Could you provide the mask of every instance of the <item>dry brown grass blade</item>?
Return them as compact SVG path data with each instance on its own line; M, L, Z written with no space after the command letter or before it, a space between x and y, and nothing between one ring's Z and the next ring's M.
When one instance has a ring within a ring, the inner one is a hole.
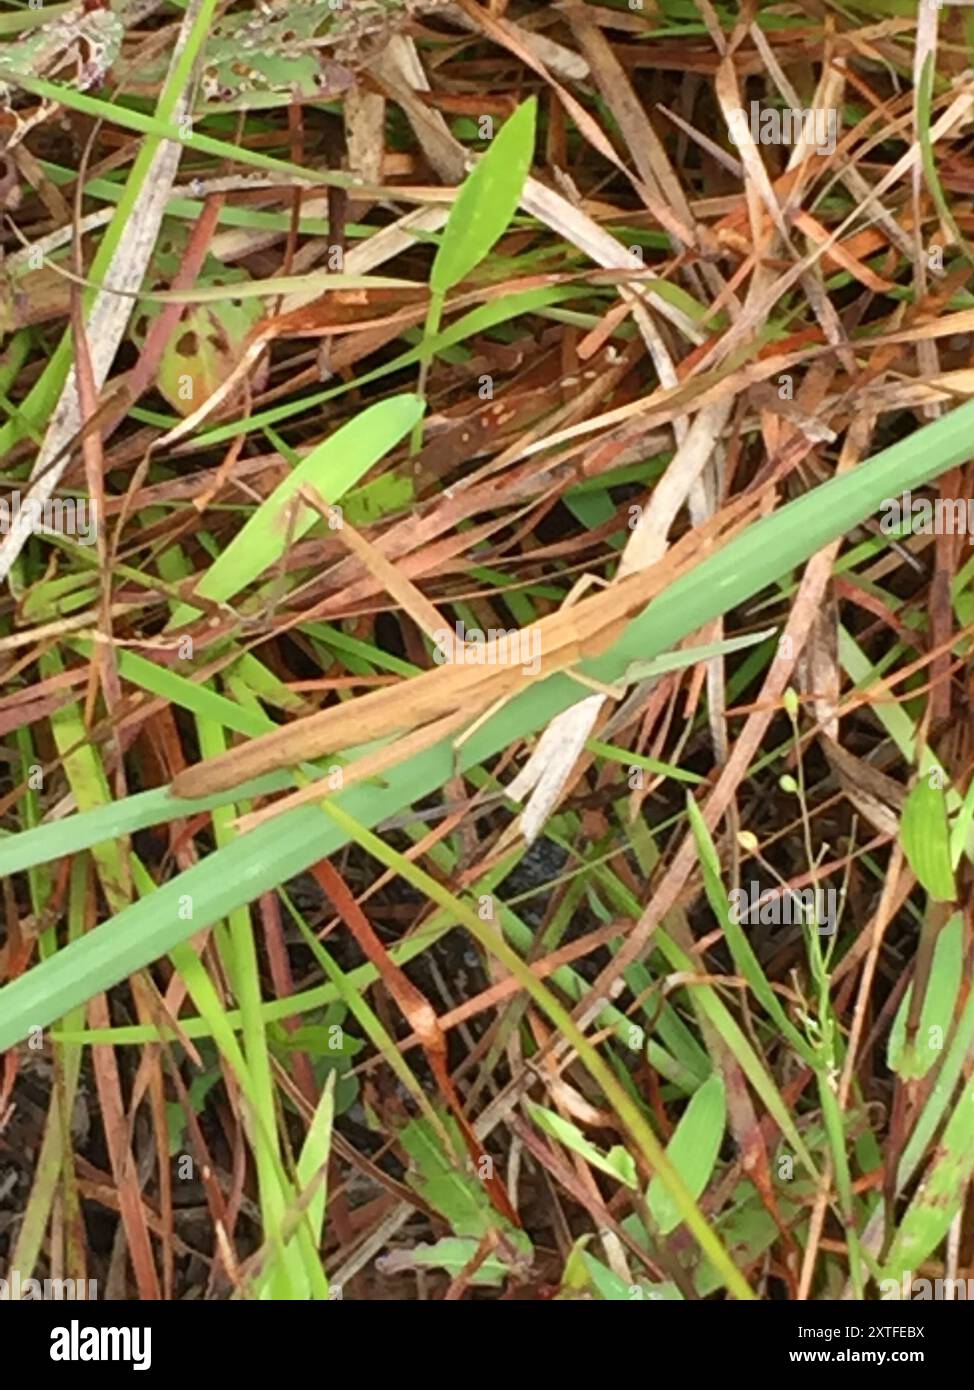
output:
M140 1297L146 1299L160 1299L161 1292L147 1224L138 1174L138 1166L132 1151L129 1124L123 1107L121 1079L114 1050L110 1048L96 1048L91 1056L113 1176L118 1193L119 1207L126 1233L129 1253ZM106 998L102 995L89 1003L89 1018L93 1027L107 1027L110 1019Z
M115 289L134 294L141 285L157 236L181 155L181 146L168 140L160 145L152 168L143 185L125 237L105 278ZM56 469L49 466L81 429L83 417L78 404L77 376L71 369L31 473L36 480L32 495L40 502L51 497L69 460L67 455ZM117 293L102 290L97 296L86 325L88 340L92 345L92 377L95 390L102 390L130 315L132 301ZM0 543L0 579L6 576L29 535L29 517L22 516ZM182 24L182 35L188 35L195 11L191 5ZM188 108L184 100L175 113L177 123L185 118Z

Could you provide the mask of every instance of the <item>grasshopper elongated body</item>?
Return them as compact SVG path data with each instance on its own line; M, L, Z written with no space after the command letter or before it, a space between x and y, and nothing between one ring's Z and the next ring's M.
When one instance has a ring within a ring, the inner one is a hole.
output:
M515 695L531 681L544 679L599 654L613 643L631 620L650 600L699 560L701 550L727 539L739 526L743 506L737 501L712 520L682 537L657 564L624 578L588 598L545 617L525 632L531 639L531 650L540 652L539 669L531 675L511 662L510 653L518 644L488 642L477 665L452 663L434 668L393 687L385 687L299 720L184 770L172 781L170 795L191 800L223 792L254 778L304 761L465 714L471 723L497 700ZM755 498L747 499L747 510L753 509Z

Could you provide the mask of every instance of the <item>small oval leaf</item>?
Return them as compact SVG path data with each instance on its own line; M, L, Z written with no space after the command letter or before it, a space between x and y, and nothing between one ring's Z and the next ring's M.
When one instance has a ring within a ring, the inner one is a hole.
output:
M917 879L932 899L944 902L954 901L956 896L950 856L950 840L943 780L936 767L920 777L908 796L902 813L901 836L904 852Z

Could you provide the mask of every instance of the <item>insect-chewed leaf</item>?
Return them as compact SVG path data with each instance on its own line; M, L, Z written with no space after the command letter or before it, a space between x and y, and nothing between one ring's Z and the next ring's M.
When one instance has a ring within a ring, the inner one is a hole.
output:
M213 290L217 296L211 302L188 305L176 330L170 335L159 359L155 386L179 415L188 416L228 378L239 361L250 332L263 313L262 301L256 297L237 297L235 288L251 288L248 274L238 268L227 266L208 254L197 280L198 291ZM187 238L182 230L163 236L152 260L152 280L170 278L178 269ZM162 311L162 304L151 300L137 310L131 329L132 340L142 348L152 324Z

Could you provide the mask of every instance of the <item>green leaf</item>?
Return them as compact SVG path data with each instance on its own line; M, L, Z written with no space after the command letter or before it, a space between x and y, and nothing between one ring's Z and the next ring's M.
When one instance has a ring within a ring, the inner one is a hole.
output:
M629 1301L638 1295L638 1286L631 1285L597 1259L589 1254L587 1250L582 1250L580 1254L581 1262L595 1291L602 1301Z
M906 1080L923 1078L940 1055L952 1021L961 980L963 951L963 917L959 912L953 915L940 931L935 944L931 969L923 1002L918 1030L912 1047L907 1047L906 1027L914 986L910 985L901 1001L890 1033L887 1054L888 1067Z
M409 1174L408 1181L447 1222L455 1235L479 1238L502 1221L491 1205L485 1187L478 1177L459 1169L453 1159L444 1154L442 1146L428 1121L417 1119L406 1125L399 1135L400 1141L414 1164L414 1171ZM454 1142L457 1153L465 1153L456 1124L451 1118L445 1118L444 1124Z
M925 180L940 218L950 232L953 243L959 247L969 262L974 266L974 252L955 219L938 174L931 135L935 69L935 53L927 54L915 92L916 139L920 147L921 161Z
M335 1073L331 1072L328 1077L318 1102L299 1157L296 1170L299 1183L303 1190L315 1180L317 1185L308 1205L307 1213L316 1245L321 1243L326 1204L327 1186L326 1170L330 1152L332 1131L335 1109Z
M749 1181L738 1185L732 1195L730 1209L715 1223L736 1264L741 1268L749 1268L773 1245L780 1235L774 1219L758 1199L753 1186ZM699 1298L705 1298L721 1287L721 1276L705 1258L700 1264L694 1276L694 1287Z
M631 1283L626 1282L586 1250L582 1249L578 1254L592 1287L603 1301L682 1301L682 1295L676 1285L670 1282L658 1283L642 1280Z
M715 1072L693 1095L666 1150L667 1156L680 1173L695 1200L702 1193L712 1173L726 1125L726 1103L724 1082ZM669 1194L659 1178L654 1177L647 1192L647 1202L662 1234L668 1234L680 1224L680 1216Z
M287 544L298 541L322 517L308 505L297 503L298 513L292 522L290 505L300 487L310 483L330 505L356 484L373 465L405 437L423 414L424 404L418 397L406 394L381 401L366 409L313 449L256 510L209 569L195 591L203 597L220 603L240 592L280 558ZM170 625L176 627L194 618L198 611L190 604L181 606L174 614Z
M253 711L198 683L136 653L120 649L116 658L120 675L127 681L165 699L171 703L247 736L255 737L274 729L276 725L261 710ZM90 658L95 645L86 639L79 639L69 645Z
M186 306L177 330L169 335L156 368L155 387L179 415L188 416L223 383L235 367L246 346L248 336L264 312L260 299L256 297L262 286L254 285L246 271L225 265L212 255L208 255L198 278L197 295L200 302ZM151 272L153 282L167 273L170 277L177 272L189 234L169 234L153 258ZM163 312L164 294L156 295L137 312L129 333L134 343L143 348L150 330Z
M751 647L765 641L775 633L776 629L770 628L763 631L698 646L667 652L649 661L635 662L627 668L625 675L626 681L635 682L679 670Z
M953 902L956 896L950 854L950 840L945 797L939 769L932 768L929 775L921 776L907 798L901 818L901 837L904 853L917 879L932 899L943 902Z
M406 1252L395 1252L396 1268L426 1267L443 1269L454 1278L462 1272L478 1253L479 1241L472 1237L446 1237L432 1244L421 1244ZM471 1285L498 1287L508 1277L510 1269L498 1254L491 1253L485 1258L470 1279ZM531 1240L521 1231L511 1231L507 1238L528 1261L532 1252Z
M189 1103L197 1116L202 1113L208 1093L221 1077L220 1070L214 1059L210 1059L208 1070L193 1075L187 1090ZM169 1153L172 1158L186 1146L187 1119L181 1103L177 1101L168 1101L166 1105L166 1110L169 1138Z
M814 1065L814 1055L785 1013L740 923L730 909L730 900L721 877L719 857L708 827L694 798L688 793L686 799L689 823L696 842L706 895L715 916L722 929L737 970L747 981L756 998L761 1002L782 1034L809 1065Z
M974 1168L974 1076L970 1076L935 1151L934 1160L904 1216L892 1244L885 1268L879 1277L901 1280L905 1271L915 1271L940 1244L961 1208Z
M532 96L509 118L464 182L454 203L431 270L430 287L433 294L442 296L463 279L484 258L507 228L517 207L530 166L534 147L537 102Z
M528 1101L526 1105L537 1125L568 1148L582 1157L592 1166L624 1183L629 1188L634 1189L638 1186L634 1160L629 1152L616 1145L607 1155L603 1155L584 1135L574 1123L538 1104Z

